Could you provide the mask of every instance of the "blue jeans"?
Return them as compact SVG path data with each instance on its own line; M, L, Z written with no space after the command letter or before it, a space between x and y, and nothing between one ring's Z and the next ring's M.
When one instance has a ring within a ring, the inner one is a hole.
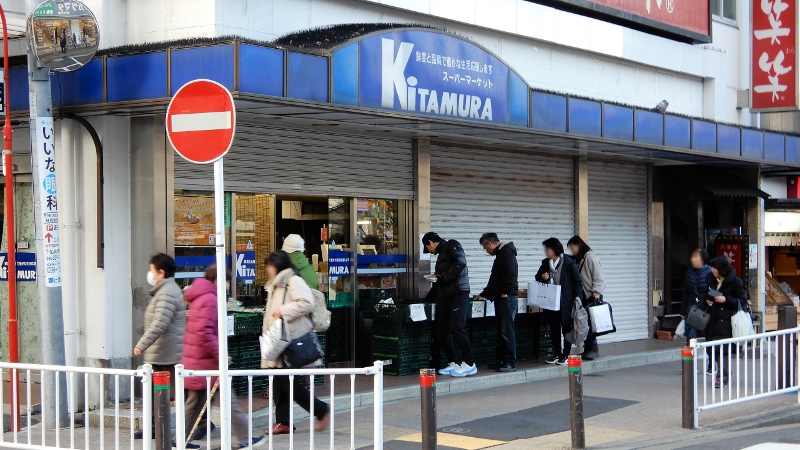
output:
M518 296L507 296L509 297L499 299L495 302L495 306L497 321L497 339L496 356L498 361L515 367L517 359L516 354L515 319L518 307Z

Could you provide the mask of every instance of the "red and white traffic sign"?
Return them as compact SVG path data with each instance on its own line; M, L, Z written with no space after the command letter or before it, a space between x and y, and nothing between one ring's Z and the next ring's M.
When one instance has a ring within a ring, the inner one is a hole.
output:
M235 109L230 92L223 86L215 81L200 79L188 82L179 89L173 97L167 109L166 120L167 135L174 148L185 159L194 163L205 164L214 162L224 156L230 148L234 135L236 120Z

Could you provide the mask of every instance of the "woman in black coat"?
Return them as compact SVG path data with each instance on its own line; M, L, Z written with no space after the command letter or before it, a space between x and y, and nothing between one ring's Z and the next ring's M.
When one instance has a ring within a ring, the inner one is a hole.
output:
M542 264L535 277L536 281L547 284L555 284L561 286L560 311L554 311L544 310L544 321L549 324L551 337L553 342L554 356L545 361L550 364L566 365L572 344L561 337L573 330L572 312L575 298L583 302L584 296L581 276L577 266L573 259L564 254L564 247L557 238L549 238L543 242L547 258L543 259Z
M713 298L709 293L706 302L708 306L706 310L711 316L705 331L706 341L710 341L733 338L731 318L738 312L739 308L746 300L746 294L742 281L736 274L727 257L721 256L711 260L710 264L712 273L707 276L706 283L710 288L715 290L722 294ZM716 346L715 359L722 375L721 379L717 377L715 387L726 387L731 372L728 357L729 352L733 352L729 345Z

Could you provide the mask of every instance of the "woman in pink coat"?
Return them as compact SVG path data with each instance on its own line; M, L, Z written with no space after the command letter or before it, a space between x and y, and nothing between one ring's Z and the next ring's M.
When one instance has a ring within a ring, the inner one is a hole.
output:
M184 295L185 300L189 303L189 307L184 338L184 349L181 363L186 369L201 370L216 370L219 366L219 358L216 281L217 270L214 264L206 269L204 278L196 279ZM206 401L207 390L205 377L187 377L185 381L185 419L186 437L190 433ZM231 403L231 421L233 434L240 440L239 448L256 448L266 443L264 436L253 438L252 442L247 442L249 427L247 416L238 406L234 396ZM200 449L199 445L189 443L186 449ZM231 278L231 272L226 270L228 284ZM212 386L216 381L216 377L210 380Z

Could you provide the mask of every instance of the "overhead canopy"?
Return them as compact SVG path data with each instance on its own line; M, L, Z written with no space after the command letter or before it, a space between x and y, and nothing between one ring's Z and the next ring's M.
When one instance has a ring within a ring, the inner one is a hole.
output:
M719 168L701 167L687 167L681 169L676 175L680 178L679 182L689 184L694 187L694 192L700 193L699 197L709 198L710 197L740 199L745 199L762 198L767 199L770 195L744 180L729 172Z

